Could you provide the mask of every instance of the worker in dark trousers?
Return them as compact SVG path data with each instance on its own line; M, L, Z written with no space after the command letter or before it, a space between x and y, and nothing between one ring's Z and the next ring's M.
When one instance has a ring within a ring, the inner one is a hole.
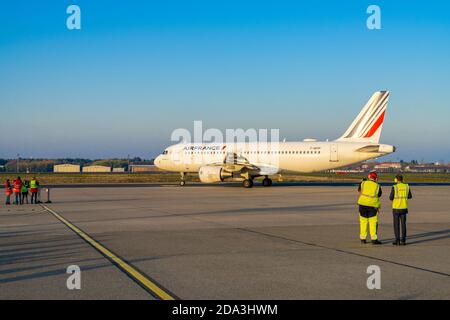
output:
M22 190L21 204L27 204L29 203L28 201L29 181L25 180L23 182L21 192Z
M408 212L408 199L412 198L411 190L408 184L404 183L402 174L398 174L395 178L395 185L391 188L390 199L392 201L393 215L393 219L395 238L393 245L406 245L407 230L406 225L406 219ZM401 230L401 237L400 234L400 228Z
M22 204L22 198L21 200L22 192L22 185L23 183L20 177L17 177L13 182L13 193L14 191L15 199L14 204L18 205Z
M39 184L38 180L34 177L33 177L30 182L30 189L29 189L31 193L31 204L36 204L38 203L38 199L37 199L39 188Z
M367 180L363 180L360 184L358 190L360 195L358 200L359 208L360 230L360 237L361 243L366 243L367 233L368 228L370 232L371 243L377 245L383 244L378 239L377 231L378 227L378 215L380 207L380 198L382 194L381 188L377 181L378 180L378 176L376 172L370 172Z

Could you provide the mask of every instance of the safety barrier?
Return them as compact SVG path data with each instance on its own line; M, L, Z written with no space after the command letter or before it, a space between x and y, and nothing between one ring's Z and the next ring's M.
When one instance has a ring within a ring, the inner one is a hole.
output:
M47 195L47 201L44 203L52 203L52 201L50 199L50 188L45 188L45 191Z

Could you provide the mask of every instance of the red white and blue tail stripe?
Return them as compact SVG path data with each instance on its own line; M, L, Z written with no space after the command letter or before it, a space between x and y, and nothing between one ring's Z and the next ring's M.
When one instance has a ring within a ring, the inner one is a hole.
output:
M377 143L379 142L389 97L389 91L379 91L374 93L362 110L352 123L347 130L338 140L342 141L363 142Z

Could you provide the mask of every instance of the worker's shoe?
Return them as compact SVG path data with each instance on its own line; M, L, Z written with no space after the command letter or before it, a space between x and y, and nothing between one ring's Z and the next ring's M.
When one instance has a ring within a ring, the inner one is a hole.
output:
M360 240L362 244L366 244L366 242L367 244L366 239L362 239Z
M378 240L373 240L370 242L374 245L380 245L383 243Z
M399 246L400 245L400 241L399 240L395 240L392 244L396 246Z
M406 241L404 240L402 240L401 243L402 246L405 246L406 245Z

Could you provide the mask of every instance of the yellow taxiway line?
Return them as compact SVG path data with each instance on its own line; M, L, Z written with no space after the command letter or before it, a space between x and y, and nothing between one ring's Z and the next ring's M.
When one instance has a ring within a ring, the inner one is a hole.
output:
M135 281L156 297L162 300L175 300L176 298L147 277L108 249L96 241L91 237L69 221L64 218L59 214L45 205L42 205L45 209L68 227L84 240L114 263L117 267L126 273Z

